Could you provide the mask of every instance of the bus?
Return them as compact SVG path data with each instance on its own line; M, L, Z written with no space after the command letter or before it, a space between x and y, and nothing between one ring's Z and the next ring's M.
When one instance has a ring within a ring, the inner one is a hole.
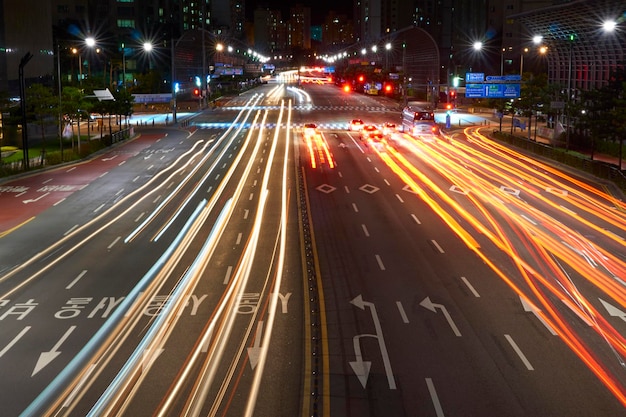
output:
M402 113L402 130L412 136L416 137L424 135L439 135L439 127L435 122L434 113L432 110L421 107L413 106L410 105L405 107Z

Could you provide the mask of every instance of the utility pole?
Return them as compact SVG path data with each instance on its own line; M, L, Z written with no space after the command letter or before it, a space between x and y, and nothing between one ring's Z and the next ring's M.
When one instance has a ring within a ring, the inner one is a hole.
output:
M25 87L24 72L24 68L28 62L32 59L33 55L28 51L20 60L19 69L20 100L21 113L22 117L22 137L23 151L24 169L29 170L28 145L27 125L26 108Z

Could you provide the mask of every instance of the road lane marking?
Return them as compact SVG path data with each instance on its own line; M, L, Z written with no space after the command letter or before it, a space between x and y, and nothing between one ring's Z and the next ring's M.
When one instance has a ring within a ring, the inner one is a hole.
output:
M121 236L118 236L107 248L107 249L111 249L121 238Z
M241 241L242 237L242 233L240 231L240 234L239 232L236 240L236 244L239 245Z
M411 214L411 216L416 223L421 225L421 221L413 214Z
M57 342L50 351L45 351L41 353L38 359L34 369L31 375L31 377L38 373L38 372L49 364L61 354L60 348L66 340L76 328L78 326L74 325L69 328Z
M437 309L441 310L446 320L454 333L457 337L461 337L462 335L452 318L446 307L443 304L433 303L428 296L422 301L419 305L437 314Z
M224 279L223 284L228 284L229 281L232 273L233 267L229 265L227 269L227 271Z
M467 279L466 277L462 276L461 279L472 293L475 297L479 298L480 296L480 295L471 284Z
M534 370L533 366L530 363L521 350L509 334L504 334L505 337L516 353L520 358L528 370Z
M426 378L425 380L430 394L433 405L435 409L437 417L444 417L443 409L442 408L435 388L431 378Z
M77 224L76 224L67 231L64 233L64 237L65 236L69 234L77 228L80 226Z
M353 210L356 212L359 212L357 205L354 203L352 203Z
M391 186L391 185L388 180L384 179L385 184L389 186Z
M83 270L67 287L66 285L66 289L71 289L87 272L87 270Z
M288 305L289 297L290 299L292 293L287 293L283 296L280 292L276 294L280 300L281 304L281 310L283 314L289 313L288 312Z
M94 212L95 213L99 212L105 205L104 203L102 204L95 209Z
M434 240L431 240L432 243L437 249L440 253L445 253L445 252L441 246L433 239Z
M381 257L377 254L376 253L375 257L380 269L384 271L386 269L382 261Z
M539 314L540 310L526 298L520 295L520 300L523 308L525 312L530 312L535 315L535 316L548 330L554 337L558 334L543 317Z
M396 194L395 194L398 200L402 203L404 203L404 201L401 197L400 195Z
M396 304L398 308L400 315L404 323L409 323L409 320L407 315L401 302L397 300Z
M370 235L367 228L365 224L363 224L361 225L364 233L366 237L369 237Z
M31 326L26 326L15 338L0 351L0 357L2 357L5 353L9 351L13 345L19 341L24 335L24 334L30 330Z

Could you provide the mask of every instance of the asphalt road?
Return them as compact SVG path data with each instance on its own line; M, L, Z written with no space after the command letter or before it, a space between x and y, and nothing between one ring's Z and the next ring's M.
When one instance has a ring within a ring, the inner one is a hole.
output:
M3 185L0 249L0 361L5 377L1 381L3 415L109 415L410 416L555 416L622 415L626 380L623 374L625 297L624 204L592 184L497 146L474 130L449 132L447 140L394 135L382 143L365 142L346 129L349 119L360 117L368 123L399 122L399 108L387 100L340 92L334 85L304 85L297 89L269 84L232 99L226 106L197 115L188 129L140 127L140 138L86 163L25 177ZM320 134L304 138L303 123L317 123Z

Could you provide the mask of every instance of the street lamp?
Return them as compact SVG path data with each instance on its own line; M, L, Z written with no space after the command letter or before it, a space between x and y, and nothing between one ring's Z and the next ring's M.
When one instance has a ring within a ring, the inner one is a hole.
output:
M392 46L389 42L385 44L385 51L386 49L385 58L386 58L385 63L385 69L388 70L389 68L388 61L389 51L390 51Z

